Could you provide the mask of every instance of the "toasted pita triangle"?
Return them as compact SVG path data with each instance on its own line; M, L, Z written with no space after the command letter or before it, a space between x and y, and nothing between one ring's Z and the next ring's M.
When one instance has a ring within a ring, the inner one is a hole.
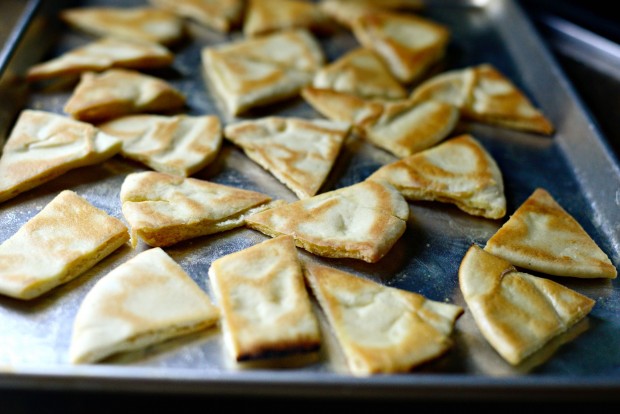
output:
M357 96L346 93L339 92L331 89L322 89L306 86L301 90L301 94L305 101L309 103L314 109L327 118L335 121L350 123L356 130L358 125L370 124L380 116L383 111L383 103L371 100L364 99Z
M506 212L506 202L502 175L495 161L482 145L472 135L461 135L438 145L381 167L367 178L371 180L386 180L395 187L409 200L433 200L454 204L462 210L470 214L495 219L503 217Z
M450 30L445 26L429 19L406 13L400 14L393 11L385 11L375 10L371 12L361 15L352 22L352 29L356 38L363 46L376 52L384 61L393 75L402 83L410 83L418 79L429 70L431 66L443 57L451 34Z
M156 68L168 66L173 62L174 56L168 49L156 43L131 40L123 40L109 37L97 40L80 47L70 50L55 58L32 66L28 71L26 77L27 81L36 81L63 76L76 75L88 71L102 71L114 67L139 69Z
M423 0L382 0L378 1L374 0L321 0L318 5L325 13L342 25L350 29L357 18L365 14L371 13L378 10L398 10L418 12L426 6Z
M69 25L84 32L97 36L110 36L132 40L139 39L164 44L171 44L182 38L184 34L184 21L173 14L163 10L151 7L79 7L75 8L65 9L60 12L60 18Z
M246 216L268 208L271 198L265 194L192 178L188 178L151 171L128 174L121 187L120 195L123 215L131 227L132 243L135 247L139 238L145 241L148 245L162 247L192 238L224 231L243 225Z
M351 94L367 99L404 99L407 95L405 88L394 78L381 59L371 50L364 48L357 48L347 53L328 65L320 69L316 74L313 81L313 88L328 89Z
M246 225L272 237L286 234L294 236L296 245L316 255L337 258L353 258L373 263L379 261L392 247L405 231L410 208L400 193L389 184L371 181L366 181L345 187L255 214L246 218Z
M183 94L163 79L127 69L110 69L100 73L86 72L82 74L80 82L64 106L64 111L79 120L90 122L101 122L121 116L147 112L153 112L158 113L179 110L185 105L185 98Z
M222 325L225 344L232 357L239 362L318 350L320 346L320 332L318 323L305 287L301 266L292 237L288 236L281 236L214 260L209 270L210 281L222 314Z
M421 364L437 358L448 351L454 343L450 338L455 322L463 314L463 308L456 305L429 300L418 294L391 287L339 270L322 265L307 263L305 267L305 277L327 318L330 327L340 344L352 373L358 376L406 372Z
M473 120L519 130L534 132L547 135L553 133L554 127L541 111L534 106L521 90L516 87L509 79L490 64L483 64L451 71L437 75L422 83L414 89L411 96L416 101L432 99L449 102L458 106L461 110L463 117Z
M552 339L565 331L587 315L595 304L594 300L553 281L517 271L510 263L473 245L464 256L459 269L459 284L468 307L481 332L486 339L507 362L516 365L541 348Z
M157 171L184 176L189 176L204 168L213 161L221 148L222 138L221 122L216 115L190 116L185 115L171 116L165 116L141 114L121 117L98 125L101 130L121 139L123 143L121 153L125 157L145 164Z
M223 45L204 48L202 52L202 65L210 86L224 103L228 113L234 116L245 112L254 107L267 105L297 96L302 87L312 82L313 75L324 64L324 57L320 46L314 37L304 29L294 29L250 39L245 39Z
M243 31L244 35L250 37L263 35L277 31L298 28L305 28L317 32L326 32L330 27L330 20L314 2L303 0L248 0L243 26Z
M65 189L9 238L0 245L0 293L15 298L28 300L39 296L62 284L69 282L82 274L128 241L129 235L126 226L119 220L100 210L72 191Z
M0 161L0 203L53 179L72 169L100 163L110 158L121 150L121 142L118 138L105 134L90 124L74 120L57 114L34 110L24 110L20 114L5 144Z
M181 17L190 19L209 28L226 33L231 31L239 25L243 17L245 0L148 0L155 6L175 14Z
M300 198L307 198L313 196L317 193L329 174L339 154L350 128L349 124L323 120L307 120L298 118L268 117L252 121L244 121L228 125L225 129L224 135L229 140L243 149L246 155L267 170L294 192Z
M140 349L176 337L207 328L215 324L219 318L219 311L212 303L209 297L180 266L160 248L153 248L140 253L111 271L96 283L83 299L75 317L69 352L71 362L75 364L85 364L99 362L108 357L122 352Z
M608 257L573 217L544 189L538 187L523 204L511 215L509 219L486 243L485 250L508 261L516 266L552 275L585 278L616 278L617 270Z

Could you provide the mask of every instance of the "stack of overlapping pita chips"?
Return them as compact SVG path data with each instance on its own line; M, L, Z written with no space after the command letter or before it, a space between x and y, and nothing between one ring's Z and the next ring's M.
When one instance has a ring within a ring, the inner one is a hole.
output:
M449 27L423 16L424 3L419 0L326 0L315 2L300 0L149 0L150 7L119 8L109 7L67 9L59 16L71 27L95 37L90 43L32 67L25 76L31 83L78 76L78 82L63 109L68 116L32 110L22 112L0 157L0 203L11 199L72 169L102 163L117 154L150 170L127 174L119 191L123 222L66 189L0 247L0 294L30 300L80 275L124 244L145 249L101 278L86 295L75 317L69 353L71 363L96 363L122 352L135 350L199 330L220 326L229 358L236 363L276 360L293 355L316 355L322 344L319 311L343 352L350 374L361 376L407 372L447 353L454 344L452 336L458 318L469 309L487 341L511 364L518 364L587 315L595 301L544 277L527 274L516 268L550 275L589 278L616 278L616 268L578 223L540 188L517 210L483 248L473 245L464 257L457 274L467 307L435 301L329 265L332 259L380 263L407 230L411 204L421 200L452 204L464 213L490 220L501 220L508 214L501 168L478 138L468 133L454 134L463 120L549 135L555 127L518 87L488 62L430 76L445 56L452 34ZM222 118L214 114L188 115L185 95L165 79L147 72L174 64L173 46L186 38L188 21L226 35L238 30L243 36L218 45L205 45L200 54L206 89L222 106ZM243 227L255 230L267 239L212 261L208 274L214 301L164 249L174 244ZM232 144L286 187L297 200L286 202L261 193L191 177L216 160L222 146ZM360 182L334 189L325 186L348 140L359 138L394 158ZM319 37L342 29L350 31L359 45L328 62ZM292 100L300 100L316 111L316 118L255 115ZM300 249L318 260L302 258Z

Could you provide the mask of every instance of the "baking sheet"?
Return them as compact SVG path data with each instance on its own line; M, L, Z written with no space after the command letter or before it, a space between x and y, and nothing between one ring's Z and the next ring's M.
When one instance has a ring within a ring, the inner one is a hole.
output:
M453 350L441 358L407 374L355 378L348 373L342 354L325 323L322 350L308 360L290 362L279 367L257 366L242 368L229 364L218 328L182 337L146 349L117 356L99 365L71 366L67 360L72 321L84 295L106 273L148 247L142 244L135 250L124 246L80 277L29 303L0 296L0 385L12 387L177 392L208 394L344 396L390 398L524 397L580 395L609 394L620 390L620 298L617 281L553 279L598 301L588 317L517 368L506 363L481 336L460 294L456 275L461 258L472 243L483 245L503 222L469 216L449 204L412 201L408 229L384 259L374 265L347 259L322 259L300 251L302 258L323 263L440 301L459 304L466 310L455 326ZM562 74L515 3L507 0L466 2L443 0L429 2L425 15L452 28L453 36L447 55L437 71L488 62L493 64L515 82L556 125L557 131L552 138L477 124L464 126L491 152L503 173L509 214L517 208L537 187L545 187L569 213L574 216L618 267L620 260L620 173L608 148ZM7 239L63 189L70 188L121 220L119 189L126 174L146 169L117 156L100 165L75 170L0 205L0 242ZM215 113L226 123L268 115L322 117L299 98L234 119L228 117L204 82L200 60L201 48L239 38L241 34L221 35L190 23L191 38L174 49L177 57L171 69L155 72L186 94L190 114ZM250 229L240 229L194 239L164 249L210 294L207 270L214 259L264 241L268 237ZM262 192L289 201L295 200L295 195L231 144L226 143L216 161L194 177ZM360 182L380 166L396 159L391 155L353 136L347 143L322 192ZM72 90L70 85L52 83L44 89L32 88L21 106L60 113ZM357 44L350 33L343 30L320 39L329 62ZM60 31L46 54L46 59L93 39L89 36L67 29ZM143 5L143 1L108 1L86 0L77 5Z

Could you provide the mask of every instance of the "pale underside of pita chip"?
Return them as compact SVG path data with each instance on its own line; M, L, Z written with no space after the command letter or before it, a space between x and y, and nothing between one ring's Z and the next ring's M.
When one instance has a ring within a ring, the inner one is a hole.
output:
M320 329L306 289L296 247L291 236L280 236L214 260L209 270L209 276L218 305L221 309L223 334L226 348L237 362L281 356L293 353L304 353L317 350L320 346Z
M184 269L159 247L143 251L114 269L98 281L85 296L75 316L69 352L70 361L74 364L87 364L100 362L106 358L119 353L140 349L177 337L208 328L216 324L219 319L219 310L211 301L209 297L184 270Z
M86 72L82 74L80 81L64 106L64 111L77 119L88 122L101 122L122 116L148 112L155 113L171 112L182 109L185 104L185 96L179 91L163 79L127 69L110 69L100 73Z
M316 39L305 28L278 32L256 38L240 40L220 46L205 47L202 52L202 63L209 86L223 102L228 113L233 116L245 112L254 107L267 105L297 96L302 87L311 83L315 72L325 63L322 50Z
M163 247L188 239L229 230L244 225L245 217L270 207L271 198L265 194L192 178L188 178L151 171L128 174L121 187L120 194L123 215L131 227L132 243L135 247L139 238L149 245Z
M408 84L418 79L423 75L436 63L443 58L451 35L450 29L443 25L429 19L410 14L398 14L392 11L375 11L364 14L355 19L352 24L353 33L361 45L377 53L383 60L393 75L402 83Z
M246 225L272 237L285 234L294 236L297 246L319 256L335 258L351 258L373 263L383 258L405 231L409 212L408 203L396 189L387 183L367 181L345 187L258 213L246 218Z
M551 340L565 331L582 319L590 312L595 303L592 299L553 281L517 271L510 263L485 251L474 244L466 253L459 267L459 285L466 303L478 327L485 338L502 357L511 364L516 365L540 349Z
M206 27L220 32L227 33L239 26L243 18L245 4L245 0L149 0L151 4L181 17L190 19Z
M7 140L0 158L0 203L53 179L73 169L100 163L110 158L121 150L121 141L117 138L104 133L92 125L53 113L35 110L24 110L20 114Z
M109 36L132 40L138 39L168 45L180 40L184 35L184 21L173 14L163 10L152 7L78 7L61 10L60 17L64 22L77 29L98 37Z
M296 194L298 198L307 198L315 195L326 180L339 154L350 128L350 124L324 120L310 120L299 118L268 117L256 120L240 122L226 126L224 134L226 138L243 149L246 155L267 170Z
M414 89L411 95L413 99L418 101L431 99L449 102L459 107L464 118L514 129L549 135L554 131L553 125L550 121L527 97L512 81L490 64L480 64L480 65L448 71L432 77L422 83Z
M463 308L457 305L430 300L419 294L387 286L344 271L322 265L309 263L304 265L304 275L345 355L351 373L357 376L364 376L408 372L422 364L438 358L444 354L454 345L450 337L456 321L463 313Z
M243 32L245 36L250 37L260 36L278 31L296 28L304 28L313 32L322 33L328 32L331 27L331 21L327 15L313 2L302 0L247 0L247 8L243 24Z
M538 187L522 205L512 214L508 220L486 243L485 250L508 261L514 265L526 269L552 275L585 278L606 278L613 279L617 277L617 269L607 256L573 216L568 213L546 190Z
M374 0L320 0L319 6L323 12L342 25L350 29L353 25L353 21L359 17L374 11L389 10L399 10L411 12L418 12L426 6L422 0L382 0L378 1Z
M222 139L222 130L219 118L214 115L190 116L186 115L168 116L139 114L125 116L97 125L101 130L122 140L122 148L120 153L125 157L142 163L157 171L184 176L190 176L207 166L215 159L221 147Z
M137 69L148 69L168 66L173 62L174 56L168 49L159 44L150 42L131 40L123 40L111 37L107 37L96 40L85 45L68 51L57 57L33 66L28 70L25 78L29 81L36 81L63 76L77 75L87 71L101 71L115 67Z
M27 300L35 298L62 284L69 282L85 272L129 240L127 228L121 221L111 216L105 211L95 207L86 200L70 190L65 190L60 193L39 212L25 223L18 231L0 245L0 293L14 298Z
M407 94L405 89L392 75L381 59L371 50L361 47L351 51L329 64L320 69L315 75L312 86L318 89L328 89L340 92L352 94L367 99L386 99L390 100L406 98Z
M455 204L460 209L470 214L495 219L503 218L506 213L506 202L502 174L496 162L476 138L470 135L462 135L450 139L438 145L381 167L367 178L371 180L385 180L401 192L407 200L428 200Z

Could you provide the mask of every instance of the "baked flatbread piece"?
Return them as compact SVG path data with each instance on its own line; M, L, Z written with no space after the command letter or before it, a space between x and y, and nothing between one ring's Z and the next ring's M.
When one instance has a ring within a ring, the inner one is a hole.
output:
M289 188L301 199L313 196L317 193L332 169L350 129L350 124L318 119L310 120L299 118L267 117L258 120L242 121L225 127L224 137L242 148L247 156L268 171Z
M21 112L4 146L0 162L0 202L7 200L57 177L72 169L101 163L117 154L121 148L121 140L105 133L92 125L50 112L26 109Z
M423 200L436 201L453 204L469 214L494 219L503 218L506 213L506 202L502 174L496 162L476 138L467 134L452 138L438 145L383 166L369 176L367 180L383 180L389 182L409 200Z
M138 39L168 45L176 42L184 36L184 21L175 15L164 10L152 7L94 7L76 7L62 10L59 15L61 19L72 27L89 34L100 37L110 36L132 40Z
M361 97L367 99L385 99L390 100L403 99L407 97L407 93L404 87L395 79L379 56L374 52L368 49L360 47L346 53L333 62L320 69L314 77L312 87L319 89L328 89Z
M353 33L361 45L376 52L383 60L392 73L400 82L407 84L418 79L429 70L431 66L443 58L451 35L450 29L443 25L429 19L407 13L399 14L393 11L381 11L377 10L370 13L364 14L355 19L352 24Z
M152 5L175 14L181 17L190 19L206 27L220 32L227 33L231 31L240 25L243 18L245 7L245 0L149 0Z
M207 166L215 159L220 150L223 137L221 123L218 117L214 115L191 116L187 115L167 116L142 114L121 117L97 125L99 129L122 140L122 147L120 154L125 157L142 163L157 171L184 176L190 176Z
M537 188L524 203L520 205L507 221L486 243L485 250L508 261L518 267L551 275L584 278L616 278L617 270L608 257L577 221L545 189Z
M464 118L503 127L549 135L553 133L554 129L553 125L550 121L527 97L513 82L492 65L486 63L478 65L449 71L438 74L423 82L412 91L411 98L417 101L426 100L437 100L451 103L459 107Z
M245 218L247 226L272 237L285 234L294 236L296 245L316 255L334 258L353 258L372 263L380 261L406 230L406 221L409 216L409 206L401 194L393 187L385 182L366 181L345 187L261 212Z
M136 40L120 39L112 37L105 37L68 51L50 60L34 65L27 71L26 80L33 82L57 77L77 75L87 71L97 72L112 68L150 69L169 66L173 62L174 56L169 50L160 44Z
M185 106L185 96L178 90L163 79L127 69L110 69L100 73L86 72L82 74L80 81L64 106L64 111L79 120L95 123L126 115L149 112L156 113L170 112L179 110Z
M466 304L483 336L503 358L511 364L516 365L540 349L552 339L565 331L582 319L590 312L595 303L592 299L553 281L517 271L509 262L485 251L474 244L465 254L459 268L459 282Z
M370 124L378 119L382 113L384 108L384 103L370 99L365 99L358 96L340 92L330 89L323 89L306 86L301 91L301 95L306 102L322 115L330 120L349 123L357 131L359 125L366 125Z
M463 308L456 305L430 300L419 294L383 285L374 281L323 265L309 263L304 265L304 275L345 355L351 373L357 376L367 376L375 374L387 374L408 372L420 365L435 359L446 353L454 344L450 337L456 321L463 313Z
M72 364L88 364L100 362L106 358L119 353L139 349L213 326L219 321L219 311L209 297L183 269L183 268L159 247L143 251L114 269L98 281L85 296L74 319L69 355Z
M343 26L350 29L353 25L353 21L362 15L372 13L376 11L386 10L412 12L418 12L426 6L423 0L332 0L322 0L318 3L321 10Z
M283 356L291 354L311 352L319 349L321 339L318 321L312 307L304 282L301 265L292 236L281 236L219 258L214 261L209 270L209 277L217 303L221 311L224 342L227 350L235 361L239 362Z
M250 37L260 36L278 31L299 28L304 28L316 33L326 33L331 27L331 20L314 2L305 0L247 0L247 8L243 24L243 32L245 36Z
M269 207L270 197L265 194L201 180L151 171L128 174L121 187L120 194L123 215L131 227L132 243L135 247L139 238L151 246L163 247L188 239L224 231L244 225L245 217Z
M297 96L301 88L311 83L315 73L324 63L324 56L320 45L311 33L304 29L294 29L275 33L255 38L238 40L222 45L205 47L202 52L202 62L208 87L223 101L226 111L234 117L254 107L267 105Z
M111 216L106 212L92 205L86 200L70 190L65 190L60 193L39 212L25 223L18 231L0 245L0 293L14 298L28 300L38 297L56 287L78 277L128 241L129 235L127 228L121 221Z

